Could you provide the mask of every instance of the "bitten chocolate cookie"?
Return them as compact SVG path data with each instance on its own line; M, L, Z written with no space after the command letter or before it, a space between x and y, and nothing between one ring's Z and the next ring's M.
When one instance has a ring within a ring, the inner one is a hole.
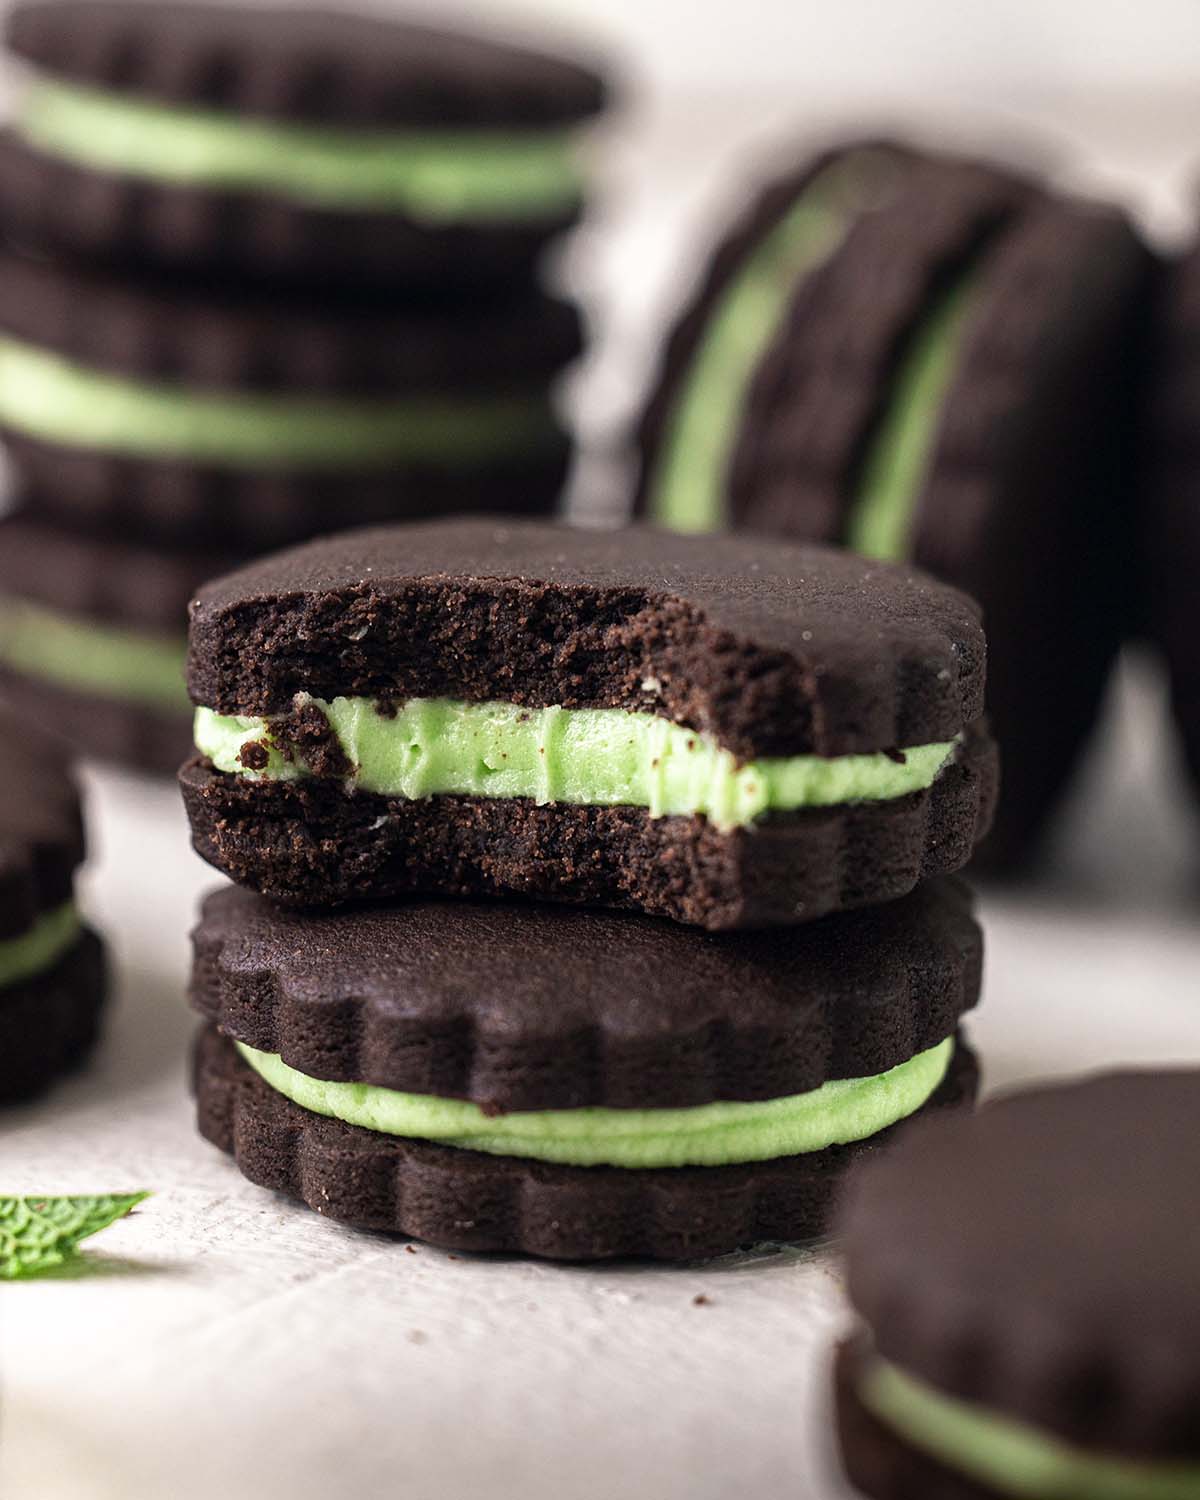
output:
M288 913L252 892L228 887L206 898L197 931L191 1001L209 1023L199 1037L195 1072L201 1131L236 1157L246 1176L356 1226L404 1232L454 1249L519 1251L573 1260L632 1254L674 1259L719 1254L762 1239L806 1239L822 1232L845 1165L885 1137L897 1121L936 1104L967 1101L975 1090L975 1063L958 1038L959 1019L978 999L982 944L964 887L936 881L894 904L782 931L709 934L641 916L548 906L426 902L316 916Z
M1035 853L1091 724L1126 621L1118 575L1128 556L1121 517L1130 475L1134 349L1153 262L1125 216L1110 206L1055 197L1005 171L895 146L866 144L836 150L769 186L715 255L710 271L668 342L660 379L641 423L638 509L645 519L688 532L734 527L851 547L869 557L911 560L981 601L990 641L988 712L1005 758L1004 791L985 857L996 867L1016 867Z
M836 1377L839 1424L845 1467L862 1492L879 1500L992 1500L1006 1496L1125 1500L1187 1500L1200 1490L1200 1220L1190 1207L1200 1163L1195 1123L1200 1111L1200 1071L1117 1073L1009 1096L947 1130L931 1123L906 1128L887 1157L867 1164L848 1184L842 1218L850 1297L863 1321L862 1331L839 1351Z
M792 923L902 895L924 877L961 867L989 821L996 784L995 750L981 723L985 643L974 604L909 567L866 563L847 554L745 539L688 539L643 530L591 533L531 522L471 520L351 532L263 560L204 588L191 607L189 675L199 753L180 774L197 850L220 870L288 905L315 906L405 894L521 895L636 909L715 929Z
M530 277L541 249L578 216L582 189L570 132L603 105L604 85L589 68L494 41L353 13L116 0L32 0L16 6L7 22L7 43L34 73L0 142L0 212L11 233L37 247L121 262L150 262L337 284L366 280L393 285L500 284Z
M88 537L16 516L0 519L0 699L27 721L51 729L91 756L163 773L175 770L190 744L190 706L184 682L187 602L199 582L223 565L219 554L174 553L132 543Z
M531 290L497 307L392 304L376 295L329 298L321 308L259 292L203 290L162 281L121 282L0 250L0 430L16 467L26 510L104 529L135 526L140 534L254 551L350 525L487 506L510 512L546 512L553 508L565 476L570 445L554 413L550 391L557 375L582 347L577 310Z
M1187 764L1196 788L1200 789L1200 475L1200 249L1194 249L1172 266L1164 281L1154 320L1148 402L1147 471L1142 489L1142 545L1145 568L1146 624L1155 643L1163 651L1170 677L1172 704Z
M86 851L79 796L62 746L31 729L24 717L0 712L0 1105L23 1100L40 1093L58 1076L80 1062L96 1038L105 989L103 949L98 937L82 924L73 899L73 876Z

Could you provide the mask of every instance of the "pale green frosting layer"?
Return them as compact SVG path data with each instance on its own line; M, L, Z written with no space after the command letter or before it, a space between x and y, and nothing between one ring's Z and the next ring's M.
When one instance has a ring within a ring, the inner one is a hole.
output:
M7 987L49 970L74 943L80 932L79 915L72 900L40 915L31 927L13 937L0 938L0 988Z
M45 80L31 86L18 110L15 127L37 149L92 169L220 190L268 191L311 206L331 209L400 212L430 224L519 221L557 215L576 206L582 194L579 169L566 132L545 130L354 131L293 125L177 106Z
M909 557L915 508L932 459L946 395L958 367L963 335L974 306L970 279L955 285L917 331L892 387L886 415L868 451L862 468L848 525L847 544L850 549L876 559L899 560Z
M539 804L628 805L647 808L653 816L703 814L720 828L744 827L766 812L893 798L928 787L955 752L957 741L907 748L900 762L884 754L767 758L743 764L709 738L653 714L610 709L524 709L509 703L474 704L442 699L411 699L389 717L369 699L339 697L330 701L298 695L297 706L313 704L325 715L355 771L353 785L367 792L414 799L440 794L533 799ZM221 771L279 780L302 777L307 771L274 746L270 719L221 715L200 707L195 720L195 745ZM248 771L240 756L245 745L267 744L269 763L259 771Z
M515 395L453 399L419 398L396 400L277 396L248 392L216 393L137 381L93 370L23 342L0 336L0 422L42 441L144 457L172 457L248 467L284 465L359 469L402 461L426 462L449 468L538 450L555 440L552 407L545 397Z
M760 1102L720 1102L690 1108L629 1110L598 1107L489 1115L467 1101L412 1094L360 1083L333 1083L315 1079L290 1067L278 1056L237 1043L240 1054L270 1086L305 1109L384 1134L428 1141L499 1155L581 1166L606 1165L628 1168L711 1166L767 1160L820 1150L873 1136L919 1109L943 1082L954 1050L953 1036L884 1074L858 1079L836 1080L803 1094Z
M54 610L15 597L0 597L0 662L28 676L41 678L64 687L186 713L190 704L183 679L185 639L116 627Z
M1077 1448L1049 1434L987 1409L948 1396L883 1360L872 1360L859 1383L859 1397L874 1414L909 1445L999 1493L1023 1500L1200 1500L1200 1463L1174 1463L1130 1460Z
M878 180L879 158L864 151L842 158L823 170L805 188L791 209L752 249L725 288L666 420L647 493L648 514L655 521L676 531L699 532L720 528L726 518L726 486L739 426L754 375L801 280L836 250L862 209L865 192Z

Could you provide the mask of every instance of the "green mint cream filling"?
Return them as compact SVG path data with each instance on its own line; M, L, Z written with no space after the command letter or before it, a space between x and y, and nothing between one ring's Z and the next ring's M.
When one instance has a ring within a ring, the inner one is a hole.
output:
M825 757L802 755L742 763L711 739L653 714L613 709L525 709L510 703L469 703L439 699L411 699L389 715L369 699L344 697L325 700L299 694L296 707L315 706L325 716L353 769L350 780L355 789L413 800L439 794L532 799L540 804L627 805L647 808L653 816L703 814L722 829L747 826L761 814L860 801L893 799L929 787L957 749L957 741L910 747L894 756L882 753ZM220 771L257 778L291 781L310 773L276 744L270 718L220 715L201 707L195 715L195 746Z
M61 958L77 939L81 928L78 913L73 901L67 901L58 907L39 915L30 927L12 937L0 938L0 989L49 970Z
M1019 1421L947 1395L885 1361L875 1359L860 1378L859 1397L872 1413L909 1445L1000 1494L1023 1500L1200 1500L1200 1463L1130 1460L1111 1454L1084 1450Z
M618 1109L598 1107L489 1115L469 1101L406 1093L369 1084L321 1081L292 1068L277 1055L236 1043L240 1054L269 1086L309 1111L384 1134L431 1141L481 1152L579 1166L606 1165L625 1168L712 1166L758 1161L818 1151L872 1136L919 1110L944 1080L954 1050L953 1036L885 1073L865 1078L834 1080L806 1093L759 1102L722 1102L677 1109Z
M888 167L885 156L865 150L851 152L817 173L781 220L752 247L723 291L709 318L707 329L667 417L647 489L648 514L656 522L678 532L717 530L726 520L725 487L740 424L754 376L801 281L834 253L866 205L875 197Z
M403 213L426 223L512 222L556 215L573 208L581 198L581 176L569 135L564 131L457 129L371 131L302 126L177 106L45 80L32 84L18 109L14 128L34 148L85 167L142 178L222 190L267 191L319 208Z
M894 379L886 414L865 455L850 516L846 544L851 550L880 560L902 560L908 556L916 506L930 465L939 429L944 401L958 367L963 337L974 305L970 276L953 286L917 331Z
M0 423L44 441L136 456L172 457L253 467L285 463L320 468L368 468L406 460L453 467L538 450L552 441L556 432L551 403L542 395L511 395L455 399L415 398L396 400L210 392L132 380L88 368L12 338L0 337Z
M50 609L26 600L0 596L0 663L27 676L40 678L65 688L186 713L190 703L183 680L186 640L113 626Z

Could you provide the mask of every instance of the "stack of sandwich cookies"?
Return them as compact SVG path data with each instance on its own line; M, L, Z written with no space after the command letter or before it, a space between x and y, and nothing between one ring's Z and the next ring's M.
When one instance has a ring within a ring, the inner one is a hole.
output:
M130 281L40 262L11 251L0 253L0 431L19 472L26 510L96 529L135 527L140 535L176 543L197 541L250 552L358 523L488 506L511 513L552 510L565 478L569 446L551 404L552 383L582 346L577 310L532 288L501 303L416 304L380 293L323 297L316 306L246 289L224 290L147 278Z
M192 1002L206 1019L194 1058L200 1129L253 1180L353 1226L406 1233L445 1247L581 1259L639 1254L673 1260L720 1254L761 1240L802 1240L823 1232L843 1170L911 1114L969 1101L977 1084L973 1057L958 1038L959 1020L978 998L982 942L964 889L938 881L891 905L771 932L706 934L652 918L551 906L424 902L319 915L288 913L252 892L229 887L207 898L196 932Z
M298 279L327 285L371 279L387 285L475 285L529 278L541 250L579 214L583 191L571 132L603 105L604 88L594 73L573 63L490 41L365 15L176 3L136 4L121 0L38 0L16 6L8 25L8 43L34 74L0 143L0 212L16 237L72 255Z
M12 1103L36 1095L83 1058L96 1037L105 988L103 952L99 938L82 924L73 897L73 874L85 855L85 840L78 792L61 747L31 731L23 720L0 715L0 941L0 1103Z
M862 1330L838 1351L836 1377L838 1417L844 1465L861 1492L878 1500L1000 1500L1005 1497L1105 1500L1192 1500L1200 1491L1200 1222L1191 1205L1200 1162L1195 1123L1200 1110L1200 1071L1116 1073L1008 1097L947 1129L931 1121L906 1129L893 1149L852 1176L842 1217L850 1297L862 1319Z
M974 604L905 565L876 564L826 550L737 538L718 541L631 529L617 534L574 532L539 522L467 520L351 532L271 557L203 588L191 608L189 672L198 754L180 774L197 851L228 875L288 905L313 907L418 893L530 897L630 908L714 929L791 924L901 896L924 878L962 867L989 825L997 781L995 749L983 723L984 639Z
M346 14L96 0L23 0L7 18L10 46L31 68L11 126L0 135L0 436L11 464L17 515L0 558L0 692L90 752L157 771L177 768L185 743L181 653L187 599L199 583L264 550L348 526L470 509L544 515L555 508L568 471L571 445L554 407L558 377L582 347L579 313L540 287L541 252L581 211L581 180L571 130L601 107L604 86L587 68L496 42Z
M989 709L1006 756L1005 792L988 852L995 865L1015 865L1035 851L1095 711L1124 624L1108 587L1122 561L1117 500L1128 475L1133 344L1151 259L1123 215L1106 206L1054 198L1007 172L879 144L846 147L771 185L715 256L708 277L669 341L661 379L642 420L639 510L647 519L686 531L740 527L847 545L871 557L909 558L981 600L990 633Z
M27 723L49 725L88 754L163 775L175 771L191 740L191 708L183 679L186 639L184 624L189 599L201 581L234 560L214 553L169 551L112 537L107 539L78 533L19 514L0 519L0 697Z

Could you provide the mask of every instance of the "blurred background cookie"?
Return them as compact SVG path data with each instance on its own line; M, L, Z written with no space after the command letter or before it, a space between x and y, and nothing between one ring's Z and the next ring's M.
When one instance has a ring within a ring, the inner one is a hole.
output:
M1116 208L1052 195L1010 171L882 143L850 144L769 185L714 255L706 279L669 338L659 381L641 420L638 508L649 519L680 530L746 529L847 545L870 557L911 559L975 596L984 607L991 646L987 705L1006 758L998 819L981 857L995 868L1018 867L1035 853L1097 710L1128 617L1114 586L1128 552L1136 346L1152 261L1126 216Z
M114 0L32 0L13 9L6 28L9 46L34 72L0 147L0 214L18 239L64 252L129 264L143 261L340 286L368 279L385 285L468 286L530 278L545 246L578 217L583 195L571 130L602 108L605 88L597 74L581 64L468 34L443 32L382 15Z
M39 1094L60 1074L79 1064L96 1041L106 986L104 952L99 938L81 920L73 894L74 876L86 853L81 803L64 745L32 730L25 715L0 713L0 1104L10 1104Z
M188 599L204 580L221 567L222 559L212 553L164 551L145 544L71 533L17 514L0 520L0 696L29 723L50 726L89 755L164 774L175 771L191 743L191 710L183 680Z
M838 1354L836 1382L840 1439L847 1472L863 1494L882 1500L921 1495L987 1500L1001 1496L1185 1497L1200 1483L1200 1218L1182 1209L1200 1163L1193 1126L1200 1103L1200 1071L1116 1073L1010 1095L947 1128L912 1126L886 1158L867 1163L848 1187L843 1223L849 1296L863 1322Z
M551 401L555 379L583 345L577 310L531 286L500 303L435 305L413 298L409 289L290 300L246 285L215 290L197 280L122 279L0 251L0 425L28 510L79 526L246 552L366 522L458 510L549 511L558 502L570 448Z

